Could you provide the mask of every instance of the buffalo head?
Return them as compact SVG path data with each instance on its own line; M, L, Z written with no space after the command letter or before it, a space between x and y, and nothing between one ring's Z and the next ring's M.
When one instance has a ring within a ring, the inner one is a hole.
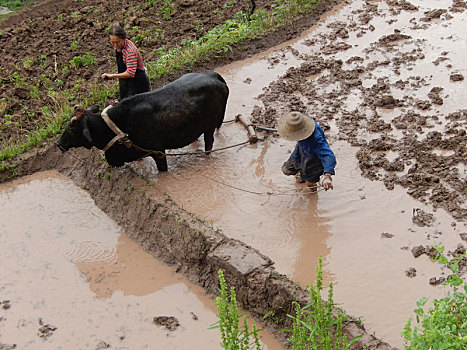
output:
M57 146L63 151L67 151L71 148L78 147L84 147L89 149L93 146L90 132L88 126L88 116L95 114L98 110L97 106L92 106L89 110L85 110L83 107L76 105L74 108L74 112L70 119L70 121L62 135L57 142Z

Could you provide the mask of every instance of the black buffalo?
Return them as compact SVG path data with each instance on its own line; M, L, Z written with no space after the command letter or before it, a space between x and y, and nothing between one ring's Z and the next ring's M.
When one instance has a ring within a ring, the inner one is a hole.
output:
M143 149L163 152L167 149L181 148L191 143L204 133L205 151L212 150L214 139L214 131L222 126L229 90L225 81L220 75L214 72L190 73L156 90L132 96L123 100L108 110L107 113L111 120L126 134L133 144ZM64 151L74 147L85 147L89 149L94 146L102 150L116 134L105 123L96 107L86 110L81 107L75 107L75 112L57 144L60 149ZM105 156L108 163L113 166L119 166L148 155L148 153L120 143L116 143L105 152ZM165 157L150 154L155 160L159 171L167 171L167 162Z

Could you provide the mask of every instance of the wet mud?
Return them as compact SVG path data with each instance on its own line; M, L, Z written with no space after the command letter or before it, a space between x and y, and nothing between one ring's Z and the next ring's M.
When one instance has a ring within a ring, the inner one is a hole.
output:
M467 158L467 110L461 94L465 88L460 71L466 71L459 53L465 48L465 42L457 34L465 24L465 4L458 8L447 1L436 5L448 8L424 14L422 4L409 6L405 3L391 2L381 4L368 2L346 18L351 22L337 20L328 24L327 33L308 39L304 44L313 46L300 56L304 63L297 67L292 67L260 96L263 106L256 106L253 115L253 123L275 127L278 116L289 110L296 110L313 115L325 127L332 126L338 130L337 138L359 148L357 156L362 174L369 179L382 181L390 191L396 184L405 187L411 196L436 208L443 208L456 219L465 219L467 212L465 205L467 191L465 184L466 177L465 162ZM427 18L440 20L429 26ZM442 32L435 34L436 27ZM386 20L392 14L391 21Z
M96 205L118 224L128 236L154 257L171 266L175 271L183 274L193 283L200 285L208 292L216 295L218 290L217 270L224 270L227 283L236 288L238 302L272 333L280 342L285 342L288 335L281 330L290 326L290 319L286 316L293 313L291 301L296 300L303 304L308 302L307 292L285 276L277 272L273 266L273 261L252 247L238 240L230 238L223 234L220 229L215 229L211 223L180 207L162 190L152 182L141 178L141 175L129 166L117 169L109 167L103 160L101 152L82 150L77 150L63 154L54 147L39 152L34 156L22 162L17 169L17 175L22 176L34 173L39 169L55 169L71 179L77 185L90 194ZM371 349L393 349L388 344L365 332L361 327L361 321L351 319L347 321L344 330L348 337L364 336L355 344L355 348L365 347ZM84 269L92 282L94 274ZM51 321L43 320L54 327L59 327ZM174 315L154 315L154 317ZM94 290L99 291L98 285ZM99 276L99 267L96 275Z

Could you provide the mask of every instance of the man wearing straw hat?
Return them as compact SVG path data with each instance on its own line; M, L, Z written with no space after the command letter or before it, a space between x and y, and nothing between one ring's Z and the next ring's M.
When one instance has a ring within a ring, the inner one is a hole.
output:
M311 117L299 112L290 112L281 117L278 122L277 129L280 136L285 139L291 141L298 141L294 150L290 157L282 166L282 172L286 175L297 175L297 182L305 182L310 187L316 187L321 175L323 175L323 180L322 185L325 190L333 189L332 178L336 164L336 158L325 137L323 129Z

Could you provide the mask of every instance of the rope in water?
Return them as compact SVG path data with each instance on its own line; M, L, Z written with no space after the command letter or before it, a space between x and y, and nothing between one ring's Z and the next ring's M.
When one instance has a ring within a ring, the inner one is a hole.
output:
M254 191L227 184L221 181L200 173L200 171L192 167L185 165L185 166L193 171L198 173L199 175L219 184L236 190L251 194L262 196L268 196L268 202L270 197L275 196L290 196L298 194L306 195L309 194L313 194L319 192L323 190L323 188L317 184L317 187L313 189L309 188L305 191L301 189L292 189L275 192L270 191L262 192ZM85 165L84 161L72 153L67 153L72 157L76 159L81 165Z
M269 196L267 197L276 196L289 196L294 195L299 193L302 194L311 194L316 193L323 190L323 189L320 183L318 187L318 185L314 188L307 188L308 191L304 191L301 189L292 189L275 192L271 191L261 192L249 190L234 186L213 178L204 174L200 173L200 171L188 165L184 166L188 168L193 171L198 173L199 175L224 186L240 191L261 196Z

